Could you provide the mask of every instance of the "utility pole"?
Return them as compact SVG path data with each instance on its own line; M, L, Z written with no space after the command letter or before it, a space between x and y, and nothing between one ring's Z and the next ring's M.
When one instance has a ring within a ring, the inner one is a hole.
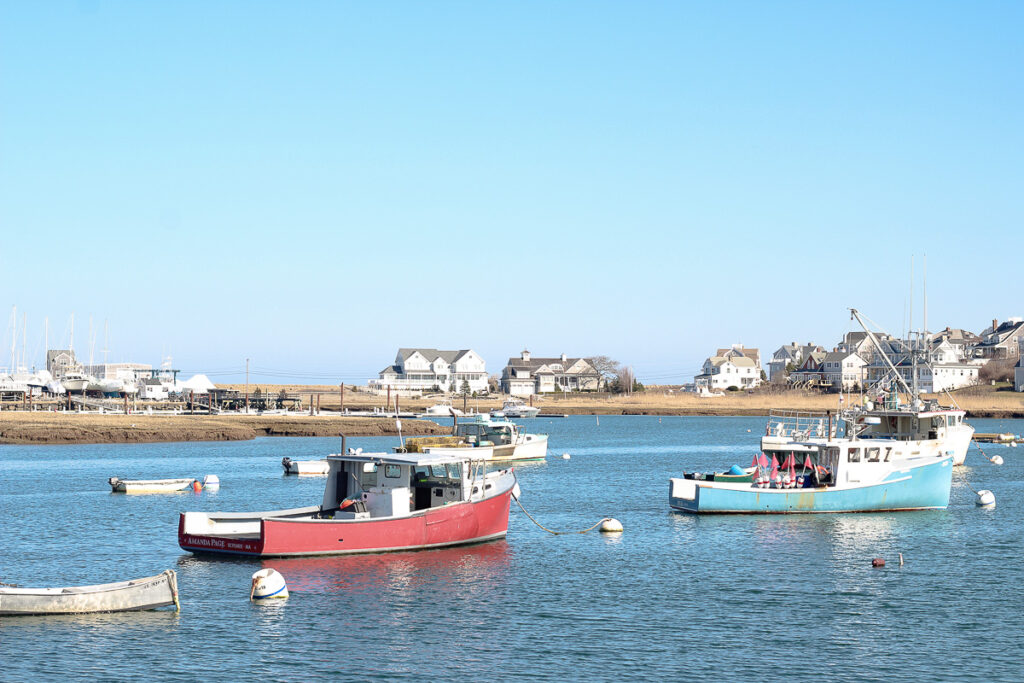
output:
M247 415L249 412L249 365L250 359L246 357L246 377L245 400L245 411Z

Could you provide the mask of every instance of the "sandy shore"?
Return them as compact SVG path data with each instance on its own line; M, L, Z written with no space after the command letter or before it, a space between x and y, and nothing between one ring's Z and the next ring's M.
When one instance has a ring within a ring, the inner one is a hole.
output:
M348 436L380 436L397 434L395 422L389 419L329 416L229 416L64 414L58 413L2 411L0 415L0 444L137 443L152 442L249 440L259 436L337 436L343 432ZM420 420L402 420L404 435L425 435L451 432L449 427L442 427L433 422Z

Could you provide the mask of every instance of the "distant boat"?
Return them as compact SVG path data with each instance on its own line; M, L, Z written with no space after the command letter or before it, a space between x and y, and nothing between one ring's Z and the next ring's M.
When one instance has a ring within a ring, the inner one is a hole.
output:
M442 417L461 416L465 415L463 411L452 406L451 402L446 401L431 406L427 408L423 415L427 417Z
M301 475L327 475L329 468L328 463L326 459L299 461L292 460L288 457L282 458L282 465L286 474Z
M171 605L179 606L176 573L171 569L158 575L141 579L88 586L45 588L28 588L0 586L0 616L29 615L47 615L150 610Z
M150 480L124 480L117 477L111 477L108 481L114 493L139 494L168 493L180 491L191 487L196 480L192 478L185 478Z
M80 393L87 390L91 378L83 372L75 370L67 371L61 378L60 381L62 385L67 392L73 392Z
M540 412L540 408L529 406L521 401L513 399L504 401L501 412L502 417L509 418L535 418Z
M405 440L404 448L409 451L431 453L439 455L455 455L461 453L476 460L505 461L542 460L546 458L548 436L543 434L530 434L523 432L520 426L506 420L494 419L492 415L478 415L475 420L457 423L454 435L414 437ZM399 452L404 447L395 447Z

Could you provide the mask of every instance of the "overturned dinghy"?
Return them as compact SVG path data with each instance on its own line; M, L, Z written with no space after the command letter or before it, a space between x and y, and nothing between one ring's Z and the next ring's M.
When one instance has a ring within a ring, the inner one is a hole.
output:
M177 492L192 487L196 479L190 478L162 479L158 480L123 480L118 477L111 477L108 481L114 493L141 494Z
M328 463L326 459L299 461L295 461L285 456L282 460L282 464L285 474L306 475L327 475L329 468Z
M99 585L56 588L40 588L0 587L0 616L63 614L92 613L149 610L171 605L179 609L176 573L172 570L167 570L158 575L140 579Z

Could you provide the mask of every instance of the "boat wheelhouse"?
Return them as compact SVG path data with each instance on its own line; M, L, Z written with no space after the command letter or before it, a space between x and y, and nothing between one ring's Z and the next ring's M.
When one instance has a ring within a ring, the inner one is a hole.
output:
M510 399L503 402L503 406L500 414L506 418L534 418L538 416L540 412L540 408L530 406L517 399Z
M329 469L322 502L319 506L267 512L241 513L183 512L179 519L179 545L187 551L262 556L326 555L413 550L481 542L506 536L510 503L517 482L511 468L486 472L484 464L467 450L457 454L351 452L327 457Z

